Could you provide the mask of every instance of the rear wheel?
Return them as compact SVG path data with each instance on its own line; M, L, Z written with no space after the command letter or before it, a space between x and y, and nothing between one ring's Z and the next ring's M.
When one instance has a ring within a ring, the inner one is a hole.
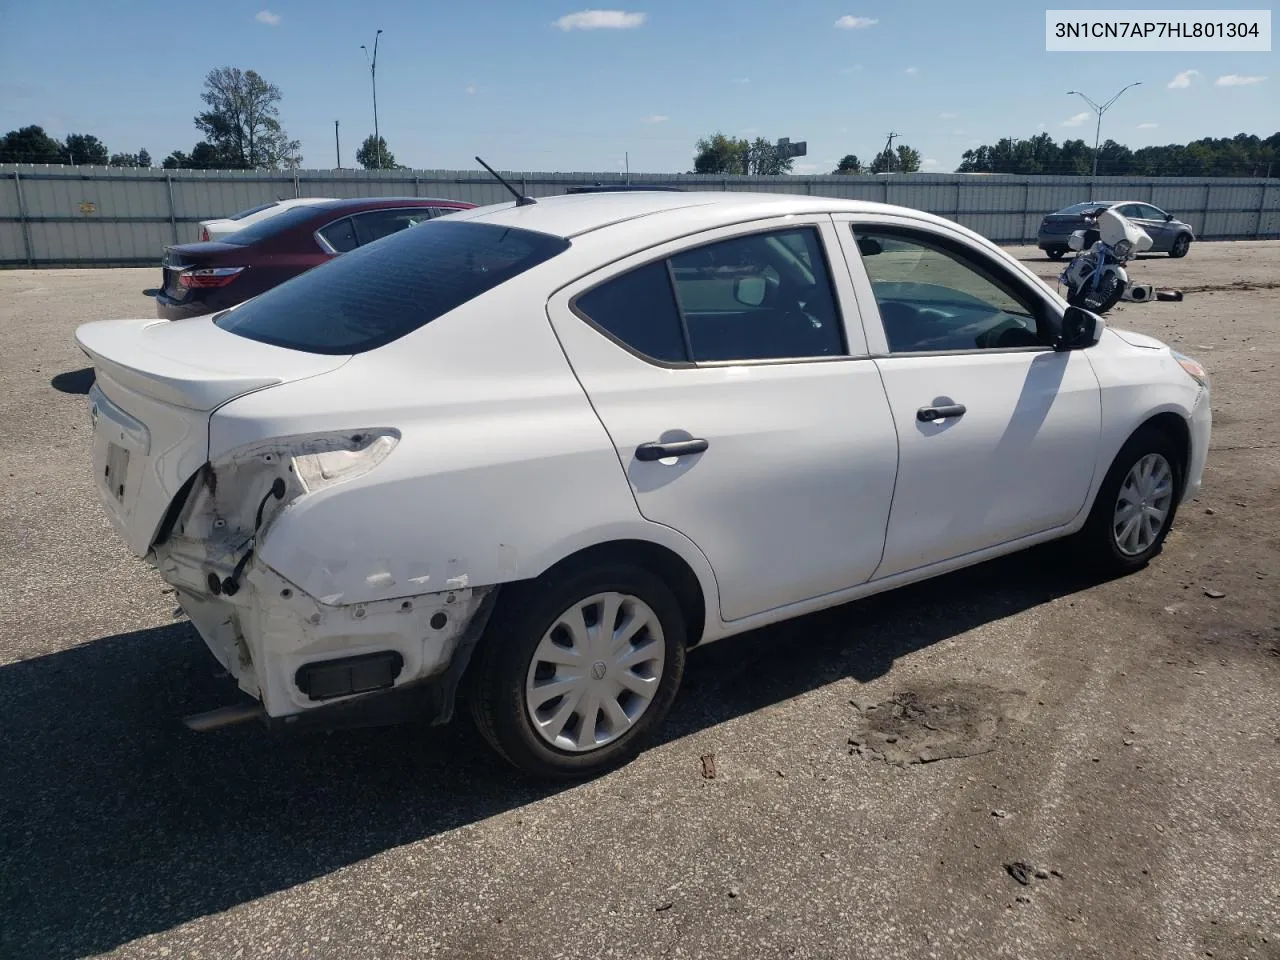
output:
M596 775L632 758L668 712L682 677L686 646L686 627L678 601L669 587L656 575L627 563L610 563L511 588L502 599L477 653L471 701L473 716L481 733L501 755L529 774L553 779Z
M1105 477L1085 526L1076 538L1077 546L1093 567L1103 574L1121 574L1140 569L1160 552L1175 515L1182 482L1181 460L1172 441L1158 429L1146 428L1135 434L1120 451Z
M1065 255L1067 248L1059 247L1046 248L1045 253L1048 259L1055 260L1060 260Z
M1170 251L1171 258L1181 258L1185 256L1189 250L1191 239L1188 234L1183 233L1176 238Z

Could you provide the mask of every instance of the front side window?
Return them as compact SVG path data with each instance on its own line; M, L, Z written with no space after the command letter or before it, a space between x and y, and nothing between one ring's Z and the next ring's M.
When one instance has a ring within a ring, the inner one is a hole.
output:
M1042 308L1025 292L1020 290L993 265L980 262L979 254L959 251L938 239L908 231L854 228L854 235L874 292L891 353L946 352L1043 346L1037 318Z
M246 338L294 350L333 355L360 353L388 344L566 250L570 245L567 239L531 231L469 221L442 218L353 251L306 272L214 318L217 326Z
M377 210L357 215L352 218L355 224L360 244L369 243L433 218L429 207L407 209L389 209Z
M1154 220L1165 221L1166 214L1162 211L1149 204L1138 204L1139 216L1143 219Z
M813 228L798 228L733 238L697 247L635 269L592 289L575 300L575 309L616 340L645 357L666 362L724 362L841 356L847 353L819 235Z

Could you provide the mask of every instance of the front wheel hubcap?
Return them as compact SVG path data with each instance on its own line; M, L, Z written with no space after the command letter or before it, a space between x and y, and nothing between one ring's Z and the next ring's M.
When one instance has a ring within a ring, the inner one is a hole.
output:
M1152 453L1144 456L1131 468L1120 488L1113 516L1112 534L1118 549L1127 556L1137 556L1150 549L1157 539L1172 508L1173 492L1173 473L1167 459L1159 454Z
M526 711L535 731L547 744L568 752L585 752L605 746L628 732L650 706L660 686L665 658L664 636L658 616L645 602L630 594L606 592L583 599L558 616L534 650L525 685Z

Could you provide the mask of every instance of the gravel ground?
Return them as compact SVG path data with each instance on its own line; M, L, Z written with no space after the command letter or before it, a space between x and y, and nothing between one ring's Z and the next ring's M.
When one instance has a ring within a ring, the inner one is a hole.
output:
M637 957L1170 958L1280 958L1280 458L1273 404L1279 379L1280 243L1197 244L1185 261L1154 257L1134 265L1134 278L1193 291L1184 302L1120 306L1112 322L1163 337L1205 362L1214 377L1216 429L1203 494L1180 513L1163 556L1140 574L1103 584L1080 578L1046 548L718 644L694 654L664 741L616 774L558 791L519 782L464 725L357 731L281 740L251 726L201 736L186 732L178 717L226 702L226 682L152 571L127 555L102 516L89 484L84 365L70 338L79 321L150 313L140 293L156 270L0 272L0 612L0 956L32 960L102 954L125 957ZM925 749L937 762L898 764L910 747ZM1018 250L1046 278L1061 267Z

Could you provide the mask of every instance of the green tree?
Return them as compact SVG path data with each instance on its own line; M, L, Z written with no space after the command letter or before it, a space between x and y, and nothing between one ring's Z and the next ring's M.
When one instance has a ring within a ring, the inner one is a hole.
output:
M174 151L163 160L162 165L165 169L222 169L228 166L226 159L218 151L214 146L206 141L200 141L193 149L189 155L180 151Z
M375 142L374 136L370 134L356 151L356 160L366 169L400 169L393 154L388 150L385 138L379 136Z
M839 175L855 175L863 173L862 165L856 155L849 154L842 157L833 173Z
M697 140L694 167L695 173L710 174L739 174L745 171L745 157L750 145L747 141L727 136L718 131L710 136Z
M96 136L83 134L70 134L66 138L60 150L62 163L77 165L104 165L108 164L109 154L107 148Z
M11 163L57 164L62 162L61 152L63 147L39 126L31 125L26 127L11 131L0 138L0 162Z
M921 163L921 155L918 150L901 143L896 149L895 162L895 171L901 173L910 173L919 171Z
M762 137L758 137L747 146L745 153L746 173L754 175L780 175L790 173L794 162L794 158L780 156L774 144Z
M113 167L146 168L151 166L151 158L145 147L136 154L118 153L111 156L108 164Z
M278 105L282 97L279 88L267 82L253 70L244 71L233 66L213 69L205 77L205 88L201 96L208 109L196 116L194 122L225 166L240 169L297 167L301 162L299 141L290 139L280 122Z

